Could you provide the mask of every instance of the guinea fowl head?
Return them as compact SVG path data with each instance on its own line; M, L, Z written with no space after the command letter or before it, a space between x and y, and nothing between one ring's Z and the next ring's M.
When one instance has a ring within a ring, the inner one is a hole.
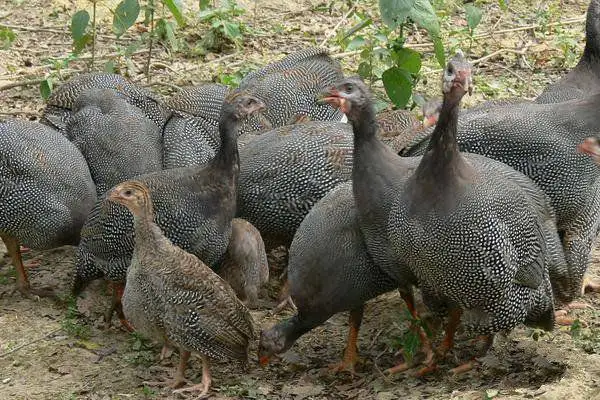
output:
M242 120L252 114L263 112L266 108L265 103L260 99L243 91L234 90L226 97L223 106L225 110L229 111L234 118L238 120Z
M108 200L124 205L131 211L134 216L142 217L152 213L152 206L148 187L141 182L133 180L126 181L114 187L108 194Z
M352 121L356 121L362 116L365 111L369 111L372 107L370 91L365 83L359 77L350 77L342 80L342 81L325 91L324 96L322 100L339 109Z
M443 74L442 81L442 90L445 100L454 103L459 102L466 93L472 94L473 87L471 71L471 67L461 50L458 50L454 57L448 62Z
M293 328L293 324L288 319L268 329L261 332L258 350L259 363L264 366L267 365L270 359L273 355L282 353L292 346L293 342L289 337L289 331Z
M585 154L590 155L595 162L600 165L600 138L594 137L587 137L577 146L578 151Z

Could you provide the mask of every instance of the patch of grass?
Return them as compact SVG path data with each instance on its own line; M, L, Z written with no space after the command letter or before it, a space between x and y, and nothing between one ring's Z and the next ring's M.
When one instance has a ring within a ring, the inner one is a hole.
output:
M128 341L130 348L133 353L126 356L125 360L129 363L136 366L151 366L154 362L156 352L152 343L142 335L136 332L131 332Z
M86 340L90 338L91 334L91 329L84 321L80 320L80 314L77 309L76 298L72 296L64 296L61 300L66 303L67 309L64 320L61 323L61 328L70 336L80 339Z
M154 389L150 387L146 386L144 386L141 388L141 392L145 399L146 398L155 398L158 396L158 392Z
M575 344L589 354L596 354L600 353L600 329L593 327L584 327L580 320L576 319L573 323L570 328L570 334Z

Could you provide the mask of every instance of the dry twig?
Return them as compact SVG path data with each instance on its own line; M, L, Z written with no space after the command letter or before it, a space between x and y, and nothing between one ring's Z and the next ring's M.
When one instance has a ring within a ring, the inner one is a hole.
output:
M0 358L6 357L6 356L11 354L25 347L30 345L48 338L54 334L60 331L61 331L62 328L58 328L38 338L28 342L26 342L4 353L0 354Z

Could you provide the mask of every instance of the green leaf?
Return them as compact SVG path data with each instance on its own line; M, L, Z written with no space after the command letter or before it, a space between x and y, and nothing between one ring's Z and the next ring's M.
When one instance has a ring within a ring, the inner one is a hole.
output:
M507 5L506 0L498 0L499 5L502 11L503 9L503 11L507 10Z
M242 35L240 30L240 26L238 23L222 21L224 22L222 24L225 35L225 36L235 41L241 37Z
M387 94L391 101L399 108L404 108L410 99L413 87L413 82L409 72L397 67L393 67L383 72L382 77L383 84Z
M350 50L348 51L355 50L361 48L365 45L365 38L362 36L355 36L346 47L346 50Z
M114 60L110 60L105 63L104 68L103 68L105 72L110 73L115 73L115 65Z
M90 17L89 13L85 10L80 10L73 15L71 21L71 34L75 43L82 40L86 34L87 27L89 23Z
M409 72L414 75L416 75L420 72L421 66L421 55L416 51L406 48L400 48L392 52L392 56L395 62L396 66Z
M370 63L366 62L361 62L358 67L357 71L358 75L364 79L369 79L371 76L372 71Z
M173 0L162 0L163 2L174 16L177 23L180 27L186 26L185 25L185 19L182 13L180 6Z
M48 79L46 79L40 83L40 91L41 95L44 100L47 100L51 94L53 89L53 85L52 81L49 77Z
M404 22L407 16L408 16L418 0L379 0L379 7L382 19L386 25L393 29Z
M170 47L175 51L177 51L179 47L179 44L176 38L175 33L175 29L173 23L162 18L158 22L157 27L157 31L160 37L168 42Z
M209 9L211 5L211 0L199 0L199 7L200 11L203 11Z
M482 18L482 10L475 6L469 4L465 5L465 9L467 21L468 26L471 32L473 32L480 22Z
M442 42L439 36L434 36L433 38L434 50L436 57L437 60L441 68L445 68L446 64L445 54L445 50Z
M113 17L113 31L118 38L122 35L134 24L138 17L140 10L140 6L138 0L123 0L117 7L114 12Z
M440 32L440 28L439 21L434 9L429 0L416 0L413 7L409 13L409 17L419 26L427 30L431 36L438 36Z
M363 20L357 24L355 25L346 32L343 38L344 39L345 39L358 32L359 31L372 24L373 20L370 18Z
M1 49L5 50L9 48L16 39L17 35L14 32L14 31L7 27L4 27L0 26L0 49Z

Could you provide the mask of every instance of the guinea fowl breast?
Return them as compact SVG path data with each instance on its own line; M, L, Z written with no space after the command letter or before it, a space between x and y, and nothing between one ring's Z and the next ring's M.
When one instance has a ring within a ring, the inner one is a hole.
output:
M131 105L123 95L111 89L100 89L92 88L81 91L73 106L73 114L66 123L65 134L80 150L86 159L96 186L98 196L102 196L109 188L131 177L162 170L162 131L138 107Z
M68 119L73 115L73 107L76 100L83 91L90 88L105 89L111 89L121 94L131 104L142 110L146 115L153 122L162 130L170 113L168 109L156 95L149 91L133 84L120 75L116 74L97 72L78 75L55 89L47 100L47 104L40 121L45 124L64 132Z
M203 393L207 392L210 385L209 359L230 360L246 363L249 340L254 338L253 320L247 309L237 298L231 287L198 258L173 244L153 221L153 206L148 187L138 181L126 181L113 189L109 195L109 200L125 205L134 215L135 245L132 261L127 274L127 283L123 297L123 311L134 327L142 333L159 340L164 340L180 348L182 361L177 371L176 384L183 383L187 359L190 352L198 352L203 358Z
M35 122L14 120L0 123L0 235L6 244L18 272L17 284L22 291L27 291L29 286L20 255L19 244L40 250L67 245L76 245L79 241L81 228L96 198L94 185L86 161L77 148L58 132L44 125Z
M591 0L587 11L586 26L586 42L584 51L577 65L563 77L558 81L548 86L535 100L536 103L558 103L574 99L581 99L592 94L600 92L600 0Z

